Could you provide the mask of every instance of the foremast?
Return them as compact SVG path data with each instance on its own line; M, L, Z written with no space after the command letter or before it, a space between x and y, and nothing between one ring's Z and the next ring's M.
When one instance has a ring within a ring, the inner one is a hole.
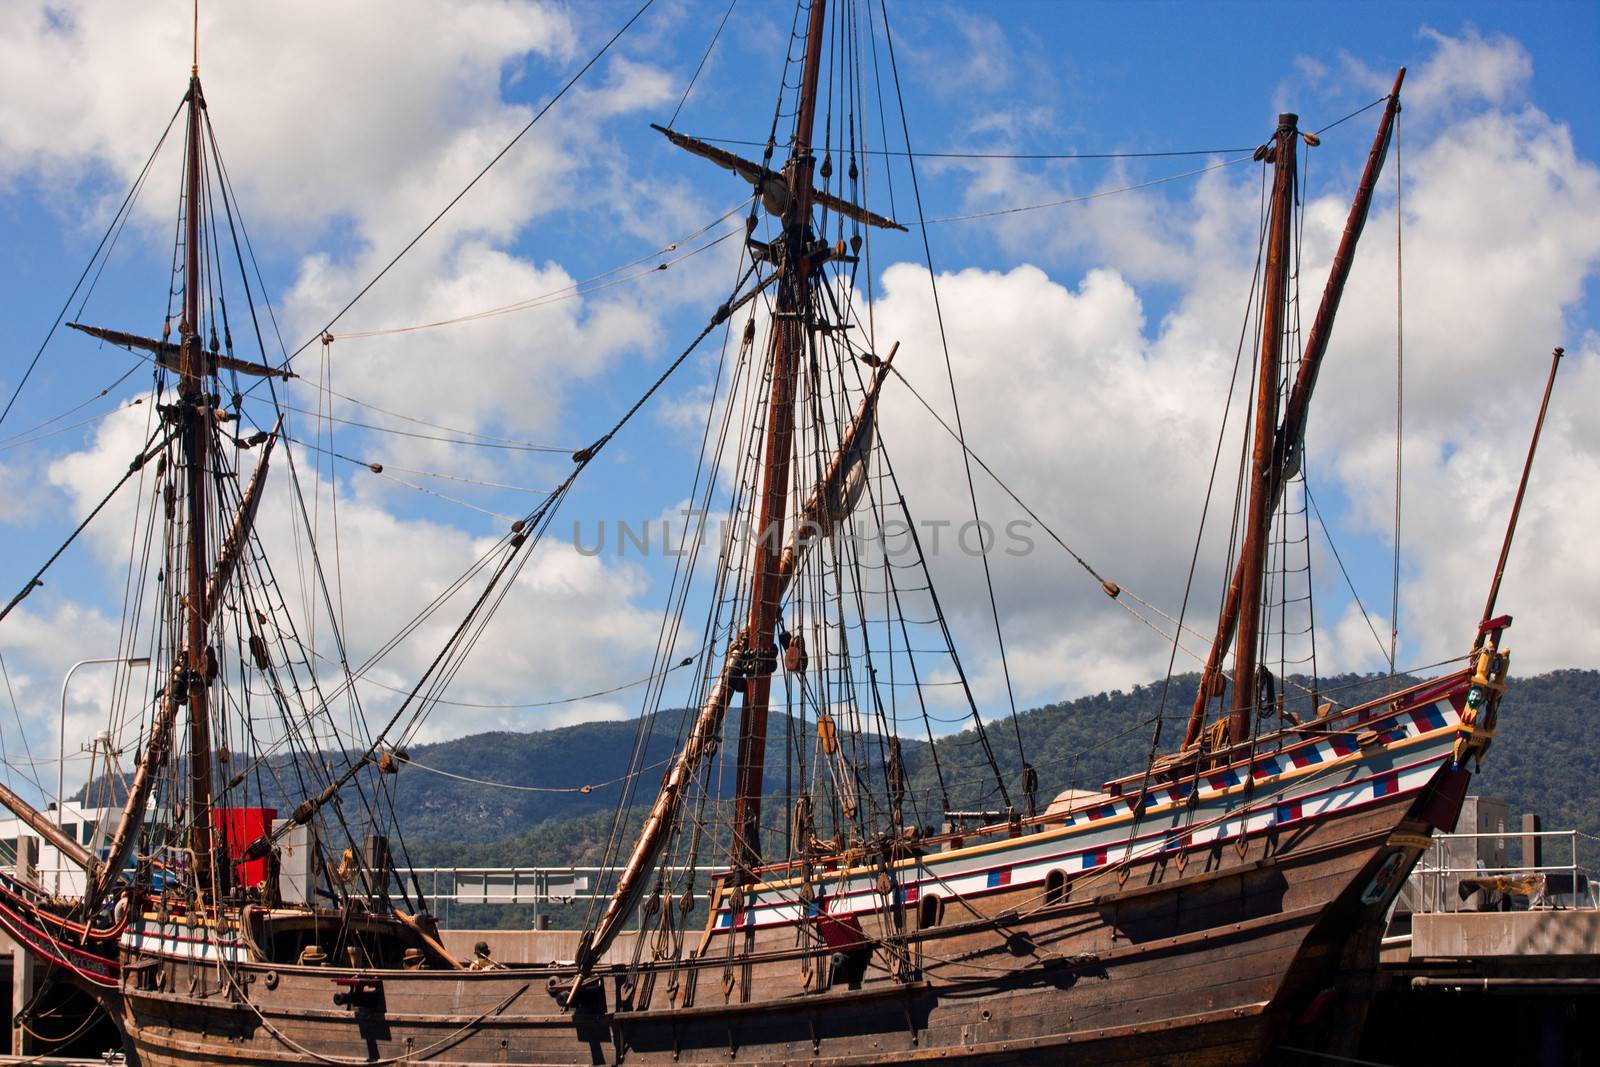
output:
M156 341L73 324L92 335L156 353L157 364L177 370L177 402L162 409L182 454L184 584L174 601L181 616L182 645L173 657L124 808L86 902L91 909L109 893L133 849L161 769L169 763L180 708L187 708L188 756L185 790L186 843L195 888L201 900L214 901L228 891L228 864L214 861L213 782L210 694L220 666L209 635L226 588L246 548L263 491L276 430L266 435L264 448L249 485L213 560L207 495L218 472L214 443L220 398L206 388L219 366L257 376L292 377L287 371L225 357L218 352L213 330L212 351L206 350L201 332L204 96L196 65L191 71L187 100L184 176L184 293L175 361L166 338Z
M185 186L185 257L183 314L180 321L179 392L176 421L185 461L185 499L187 518L185 543L186 591L183 601L185 640L181 655L187 699L189 732L188 777L189 848L195 887L205 899L226 887L215 883L212 858L212 780L209 705L210 680L215 674L215 654L209 644L205 594L209 567L206 485L211 449L213 408L205 390L204 354L200 332L201 113L203 97L197 64L192 68L188 98Z
M1406 69L1400 68L1390 91L1302 357L1279 424L1278 405L1290 263L1287 253L1295 184L1296 143L1301 137L1294 114L1282 114L1272 142L1261 150L1274 164L1274 181L1270 206L1262 330L1245 535L1181 747L1187 749L1199 740L1210 702L1225 691L1223 663L1232 645L1236 650L1227 740L1242 742L1249 732L1251 714L1258 700L1257 657L1259 649L1261 600L1271 519L1287 483L1299 469L1310 400L1376 186L1391 141ZM1305 134L1306 143L1316 145L1315 135Z
M81 907L90 915L113 889L134 847L162 769L169 766L180 708L188 708L188 772L184 792L187 851L197 892L201 900L214 901L229 889L227 864L217 865L214 857L212 752L210 691L220 668L208 636L227 587L236 572L252 532L279 426L249 442L265 444L250 482L213 558L207 495L221 470L215 450L215 425L231 416L219 410L220 397L206 387L219 368L260 377L293 378L293 372L221 353L213 327L208 351L201 330L205 102L196 64L192 66L186 96L186 140L182 178L184 269L178 345L171 344L166 328L159 339L73 322L66 325L113 345L150 353L153 365L178 374L176 402L160 406L167 429L161 443L135 460L135 470L171 442L181 450L183 581L170 600L181 617L181 646L171 659L127 797L104 857L99 859L60 831L51 819L9 788L0 785L0 802L90 876Z

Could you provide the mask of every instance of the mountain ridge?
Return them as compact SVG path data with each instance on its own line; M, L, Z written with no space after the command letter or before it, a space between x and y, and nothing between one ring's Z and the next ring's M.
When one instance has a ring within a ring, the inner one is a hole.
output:
M587 847L558 847L555 855L531 855L531 845L556 846L550 832L533 833L546 823L575 820L587 831L595 821L608 827L641 725L637 719L521 733L498 731L414 747L397 793L399 823L416 862L449 863L457 852L489 865L527 865L593 862L595 854ZM1540 811L1547 827L1600 833L1600 671L1572 668L1512 680L1502 704L1499 733L1472 791L1505 798L1515 811ZM988 739L1014 804L1022 806L1017 735L1040 780L1040 806L1064 788L1097 788L1101 782L1144 767L1163 685L1159 682L1048 704L1019 714L1015 730L1007 719L987 724ZM955 805L999 804L999 792L973 729L934 741L902 739L909 791L921 803L920 822L938 821L930 803L939 797L933 754L937 753ZM648 801L687 712L661 712L649 729L636 800ZM1162 748L1172 748L1194 696L1197 675L1176 676L1167 690ZM1388 685L1387 675L1347 675L1319 680L1318 699L1337 693L1348 703L1383 693ZM769 794L780 792L790 721L774 713L767 782ZM434 770L476 779L477 783L436 775Z

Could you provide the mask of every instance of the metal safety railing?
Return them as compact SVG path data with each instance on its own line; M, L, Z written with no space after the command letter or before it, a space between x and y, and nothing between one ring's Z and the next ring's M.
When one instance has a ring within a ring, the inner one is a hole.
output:
M436 912L448 913L450 906L499 905L531 905L536 926L542 906L565 904L608 896L617 867L580 866L495 868L477 867L451 867L415 868L399 872L409 885L417 887ZM709 887L693 892L695 901L708 900L710 895ZM687 872L687 868L666 868L670 878Z
M1518 831L1474 832L1435 835L1429 851L1411 874L1409 896L1412 913L1485 910L1482 894L1498 894L1498 900L1518 904L1525 899L1528 910L1567 908L1600 911L1600 889L1593 870L1580 862L1578 830ZM1512 865L1491 865L1483 863L1478 842L1488 840L1507 842L1537 840L1541 854L1551 842L1565 842L1565 862ZM1470 842L1466 850L1454 846Z
M426 898L463 904L565 903L592 898L606 882L605 876L615 873L619 868L602 866L562 866L558 867L453 867L411 868ZM669 876L684 873L683 868L668 868ZM696 897L706 896L703 890ZM406 871L400 873L409 878Z
M597 895L609 895L610 877L620 869L613 866L570 866L520 867L432 867L402 868L396 873L406 883L404 888L415 892L417 886L430 902L469 905L563 904L593 899ZM58 867L28 865L27 878L40 885L60 876L66 896L82 893L84 872L73 865ZM710 878L705 879L707 886L692 893L696 900L708 899ZM672 867L666 871L673 878L687 872L688 868ZM0 863L0 872L15 873L13 865Z

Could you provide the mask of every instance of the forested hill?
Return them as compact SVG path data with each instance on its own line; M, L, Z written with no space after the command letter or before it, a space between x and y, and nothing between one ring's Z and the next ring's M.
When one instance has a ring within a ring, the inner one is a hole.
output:
M591 862L603 844L641 730L639 721L592 723L533 733L489 733L414 748L398 782L397 814L414 862L422 864L530 865ZM1499 733L1472 791L1506 799L1514 812L1538 811L1547 829L1576 828L1600 835L1600 671L1573 669L1513 680L1502 705ZM1068 786L1089 787L1144 766L1163 690L1159 683L1049 705L987 725L987 744L1020 806L1018 735L1027 760L1039 773L1041 803ZM937 741L903 742L907 776L924 823L938 821L940 771L953 805L999 805L998 791L983 742L970 730ZM675 744L685 712L658 715L646 733L637 807L646 807ZM1194 675L1175 678L1166 698L1164 750L1175 743L1197 683ZM1322 678L1319 691L1349 704L1386 689L1386 678ZM774 715L767 778L769 792L783 793L789 722Z

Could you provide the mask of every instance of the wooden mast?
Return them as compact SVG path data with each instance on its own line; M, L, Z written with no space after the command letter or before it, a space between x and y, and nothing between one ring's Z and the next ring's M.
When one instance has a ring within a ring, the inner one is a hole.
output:
M810 215L814 161L811 146L827 0L811 0L796 123L787 172L788 203L782 217L784 229L782 271L773 328L772 381L764 455L764 480L754 532L757 539L751 580L748 624L742 642L746 668L737 765L734 825L736 864L744 869L754 865L760 854L759 827L772 671L776 668L775 634L782 589L780 566L790 483L795 394L800 357L808 341L807 313L810 302Z
M584 973L610 946L649 885L647 881L664 847L679 805L700 765L715 751L724 719L735 690L736 656L732 652L712 682L683 747L667 773L613 893L593 931L584 935L575 958ZM898 348L898 342L876 369L873 379L821 480L814 485L800 513L799 525L780 557L774 598L780 600L816 539L798 536L808 523L813 530L839 519L836 509L848 509L846 485L854 456L863 452L863 436L872 433L876 404Z
M1533 433L1516 493L1480 624L1479 635L1480 641L1490 628L1499 591L1511 549L1534 460L1546 418L1557 372L1565 349L1557 346L1553 351L1546 383Z
M1237 633L1235 680L1228 740L1241 741L1249 728L1250 712L1256 700L1256 660L1266 545L1271 517L1269 480L1273 473L1284 318L1288 289L1290 218L1293 203L1298 134L1296 114L1279 115L1279 125L1268 151L1274 163L1274 180L1270 208L1261 336L1249 487L1244 540L1197 699L1202 709L1216 685L1220 664L1232 637Z
M1240 556L1240 599L1235 657L1236 668L1229 733L1230 742L1244 740L1251 726L1251 713L1257 699L1256 675L1261 606L1266 557L1273 508L1269 483L1273 476L1285 318L1289 284L1291 219L1295 193L1298 144L1297 114L1281 114L1273 148L1275 168L1263 304L1261 355L1257 373L1257 389L1245 537Z
M1368 217L1372 198L1392 137L1394 121L1400 109L1400 92L1406 70L1399 68L1367 160L1302 357L1300 367L1286 405L1281 431L1276 442L1268 493L1269 513L1277 504L1287 480L1298 467L1310 401L1358 243ZM1205 665L1182 747L1187 748L1198 740L1209 701L1221 691L1222 665L1230 646L1240 610L1244 559L1239 560L1220 616L1217 634ZM1236 680L1245 676L1236 672Z
M212 885L212 796L211 741L208 703L213 656L207 637L208 629L204 601L208 583L207 512L206 498L211 438L211 401L205 394L205 358L200 331L201 112L203 100L197 65L192 68L188 102L187 155L185 166L185 260L183 317L180 323L178 419L185 461L186 527L185 640L183 652L189 723L189 845L197 889L206 897L219 887Z
M579 974L586 975L615 939L649 885L647 881L665 847L682 800L703 763L716 749L724 720L735 694L743 693L744 711L738 757L734 857L737 878L746 877L759 856L759 821L771 672L776 669L775 635L779 604L815 538L783 537L794 424L794 397L799 359L807 340L806 315L812 266L829 255L825 245L813 241L806 225L811 205L827 202L826 193L812 190L811 138L826 0L812 0L795 141L782 190L784 239L773 246L780 251L780 284L772 345L774 369L757 540L757 557L752 569L748 627L731 646L723 666L711 677L700 710L661 787L603 913L581 940L575 955ZM833 507L847 508L844 486L853 455L862 448L862 435L870 432L878 396L894 358L893 349L880 365L825 474L801 509L801 522L820 527ZM736 160L730 165L697 143L684 146L746 176L764 177L766 168ZM848 216L874 225L898 228L898 224L852 206ZM576 980L569 990L569 1004L580 986Z

